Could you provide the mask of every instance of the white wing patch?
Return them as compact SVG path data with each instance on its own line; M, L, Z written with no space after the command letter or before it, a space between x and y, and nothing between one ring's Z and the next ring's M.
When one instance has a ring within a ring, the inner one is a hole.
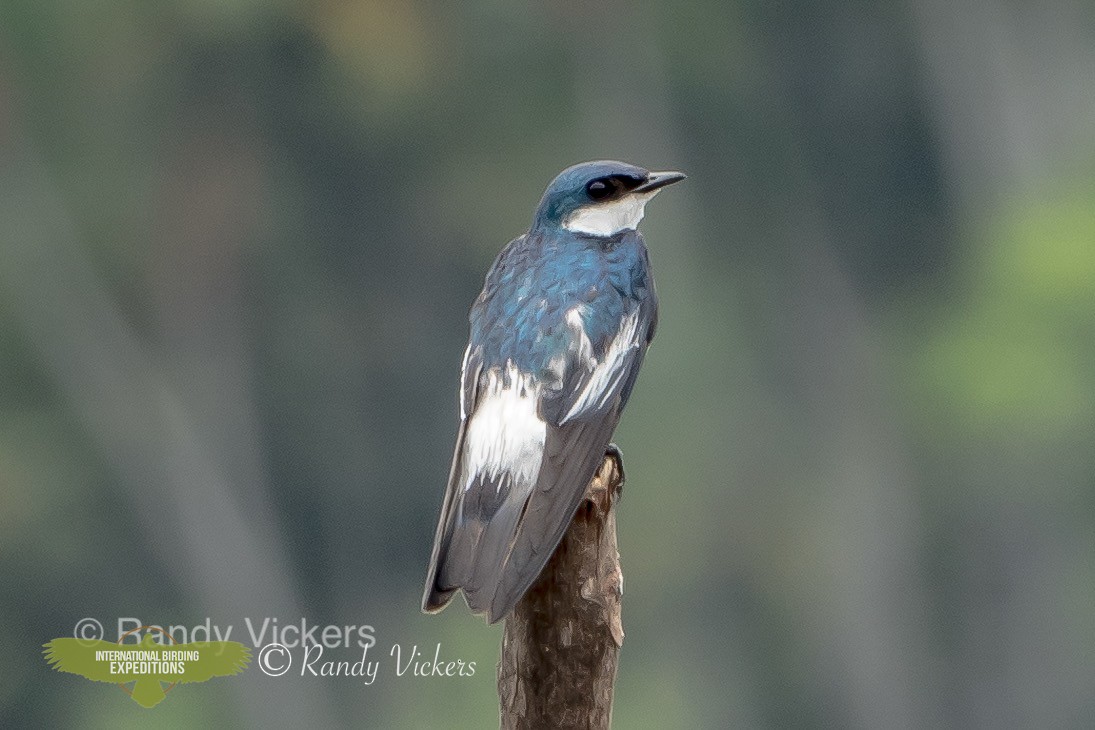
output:
M576 342L572 346L579 361L591 367L596 365L593 348L584 327L583 316L588 309L588 305L580 304L568 310L566 316L566 321L574 336Z
M464 447L464 491L468 490L478 475L497 482L499 490L504 480L499 478L506 473L514 484L530 486L536 482L540 470L546 435L546 424L538 417L539 386L530 375L521 372L513 363L507 363L504 374L496 368L486 372L487 381L478 400L478 404L467 426Z
M646 193L632 193L618 199L603 203L593 203L579 207L567 216L562 225L569 231L599 236L612 236L624 230L635 229L643 218L645 206L658 190Z
M639 310L635 310L623 320L619 330L609 347L602 362L596 364L588 381L573 405L562 419L561 426L586 410L597 410L603 408L612 397L619 392L621 382L627 371L629 357L641 347L641 337L638 330Z
M590 371L594 369L597 363L592 344L585 330L583 316L588 310L588 304L577 304L566 311L565 321L571 335L567 350L560 353L549 361L547 371L550 375L544 382L545 386L556 391L560 388L572 357L576 360L580 366Z

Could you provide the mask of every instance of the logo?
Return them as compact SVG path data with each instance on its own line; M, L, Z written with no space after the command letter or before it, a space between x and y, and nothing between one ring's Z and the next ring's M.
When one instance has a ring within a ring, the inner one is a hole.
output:
M468 681L485 675L477 671L477 663L443 651L441 643L391 643L386 653L378 646L377 631L368 623L318 624L304 617L289 621L270 616L262 618L243 617L243 632L238 624L217 623L207 616L202 623L157 626L135 617L116 618L116 643L105 639L103 624L91 617L76 622L72 637L55 639L44 645L44 657L52 669L80 676L93 681L118 685L131 699L147 709L156 706L181 685L205 682L213 678L237 675L253 664L273 682L284 676L325 681L350 679L372 687L382 675L413 681ZM243 639L244 643L230 640L233 636Z
M204 682L214 677L231 676L243 671L250 661L251 651L241 643L233 641L197 641L180 644L168 633L157 626L140 626L121 635L117 643L102 640L103 629L97 620L88 618L77 623L72 638L57 638L44 645L46 660L54 670L75 674L94 681L116 684L141 706L151 708L162 702L176 685ZM140 644L122 644L127 637L141 630L148 630ZM154 639L154 630L171 642L158 644Z

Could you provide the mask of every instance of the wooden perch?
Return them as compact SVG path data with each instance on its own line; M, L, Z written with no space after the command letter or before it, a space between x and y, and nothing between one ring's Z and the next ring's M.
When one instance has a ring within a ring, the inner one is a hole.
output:
M615 508L624 480L621 454L612 446L587 489L585 498L557 549L538 578L505 621L498 680L501 729L520 730L543 728L604 729L610 726L618 653L624 639L621 617L622 577L617 546Z

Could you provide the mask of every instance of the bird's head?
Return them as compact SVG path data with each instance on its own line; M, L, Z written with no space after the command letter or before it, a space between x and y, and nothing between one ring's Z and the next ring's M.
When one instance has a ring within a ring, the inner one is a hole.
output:
M643 168L617 161L595 161L578 164L563 171L549 184L540 202L533 224L533 229L558 227L580 234L603 237L613 236L625 230L635 229L643 216L646 203L663 187L684 179L685 175L679 172L651 172Z

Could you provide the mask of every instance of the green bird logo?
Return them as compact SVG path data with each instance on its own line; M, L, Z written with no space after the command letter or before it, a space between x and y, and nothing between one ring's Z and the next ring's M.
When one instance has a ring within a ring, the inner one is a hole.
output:
M170 690L177 684L204 682L214 677L235 675L242 671L250 661L251 651L241 643L232 641L196 642L166 646L155 643L150 632L139 645L113 643L108 641L73 638L57 638L44 645L44 656L53 669L78 675L90 680L118 684L141 706L151 708L163 701ZM132 690L125 686L133 682Z

